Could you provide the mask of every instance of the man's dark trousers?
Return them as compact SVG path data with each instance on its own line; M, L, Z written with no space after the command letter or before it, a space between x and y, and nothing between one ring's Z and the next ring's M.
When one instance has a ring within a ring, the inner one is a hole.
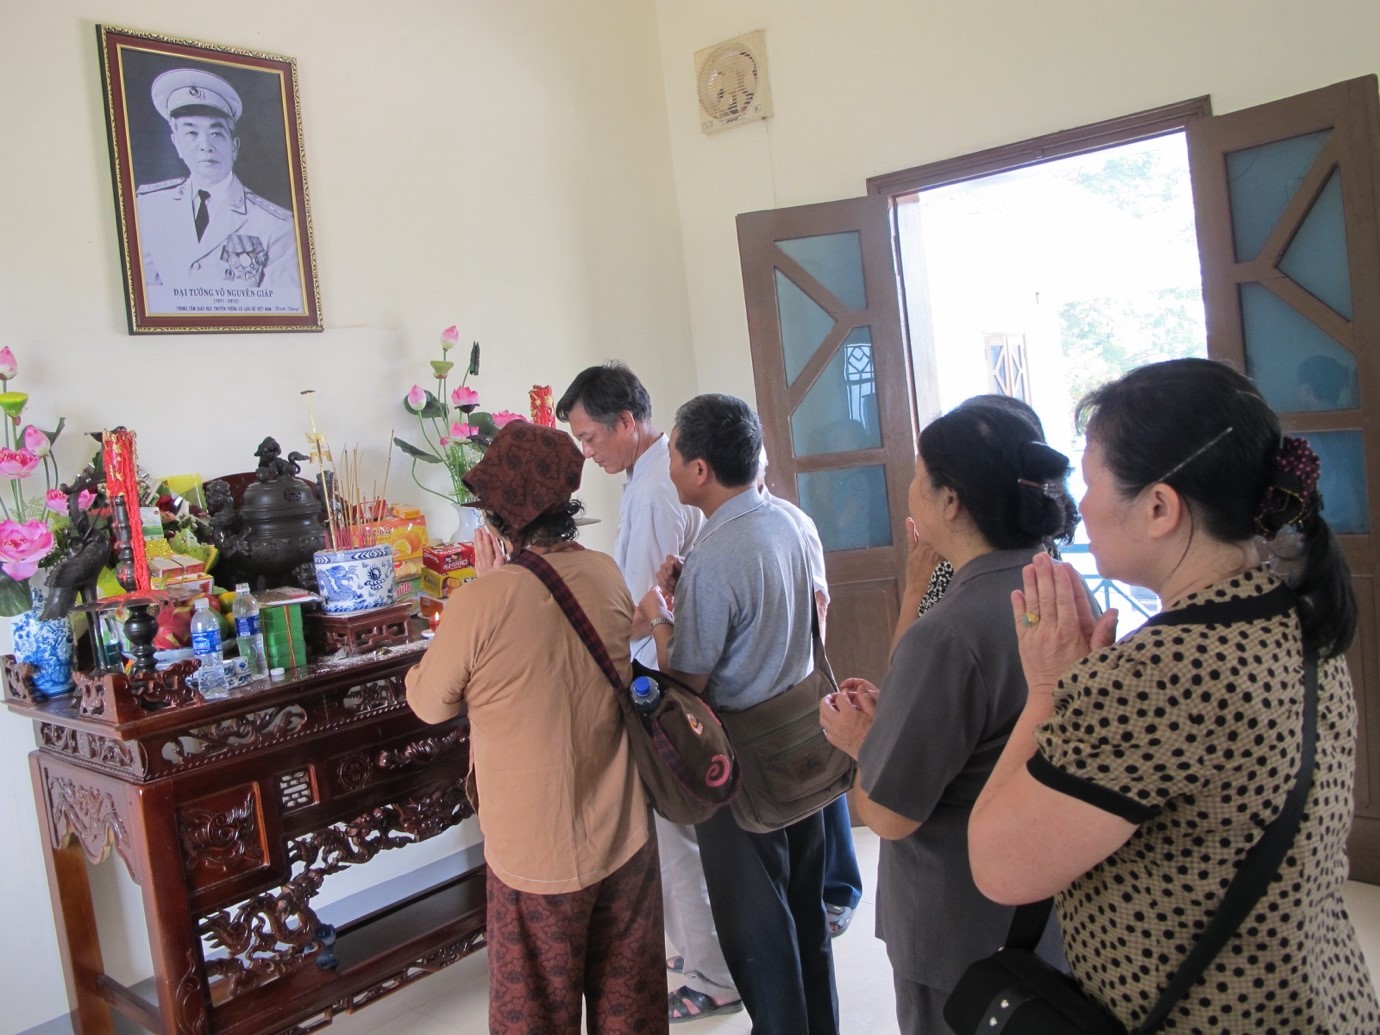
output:
M833 975L832 949L822 899L824 856L824 823L819 812L782 830L766 834L751 834L738 827L727 807L696 828L711 906L724 957L753 1022L753 1035L837 1035L838 1005Z

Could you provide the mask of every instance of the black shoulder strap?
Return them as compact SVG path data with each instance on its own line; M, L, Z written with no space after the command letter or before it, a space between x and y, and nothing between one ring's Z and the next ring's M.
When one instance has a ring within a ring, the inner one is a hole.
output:
M1203 601L1154 615L1145 622L1144 626L1183 625L1194 624L1215 625L1262 620L1283 615L1297 607L1297 600L1293 592L1287 585L1282 584L1267 592L1256 596L1217 601Z
M1237 929L1274 879L1297 835L1313 780L1316 751L1317 714L1317 658L1309 652L1304 659L1305 703L1301 757L1297 776L1280 812L1246 856L1203 933L1136 1032L1141 1035L1154 1031L1168 1015L1174 1004L1185 995Z
M1053 898L1043 900L1019 906L1015 910L1005 943L1005 947L1034 951L1040 941L1053 906Z
M1246 855L1203 932L1135 1033L1147 1035L1158 1027L1211 963L1270 885L1294 842L1300 827L1315 768L1317 721L1317 657L1309 651L1304 656L1305 699L1300 763L1295 780L1280 812ZM1223 601L1208 601L1161 613L1148 620L1145 625L1224 624L1282 616L1297 605L1293 592L1282 584L1262 595ZM1052 906L1052 898L1017 907L1005 943L1009 947L1033 950L1041 937Z

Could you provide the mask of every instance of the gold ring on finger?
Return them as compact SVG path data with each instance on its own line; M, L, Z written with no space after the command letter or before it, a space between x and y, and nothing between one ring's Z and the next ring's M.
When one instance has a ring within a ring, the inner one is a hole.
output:
M1022 617L1022 621L1027 628L1032 628L1038 624L1040 620L1040 614L1027 610Z

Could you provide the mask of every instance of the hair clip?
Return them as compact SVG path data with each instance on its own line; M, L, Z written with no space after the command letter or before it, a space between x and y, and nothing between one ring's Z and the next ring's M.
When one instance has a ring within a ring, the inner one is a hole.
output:
M1054 480L1048 480L1040 482L1018 477L1016 484L1037 490L1047 497L1057 500L1063 496L1065 487L1062 481Z
M1155 481L1162 483L1166 481L1230 434L1233 430L1233 426L1228 426L1189 455Z

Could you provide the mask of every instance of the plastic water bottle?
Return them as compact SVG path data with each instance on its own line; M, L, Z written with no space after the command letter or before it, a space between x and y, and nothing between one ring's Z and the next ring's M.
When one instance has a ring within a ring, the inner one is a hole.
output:
M629 686L634 708L641 714L649 716L654 713L661 699L662 693L661 688L655 680L648 676L642 675L634 678Z
M228 683L224 668L219 619L209 608L209 598L201 596L194 601L195 610L190 626L194 653L200 664L199 673L199 689L203 698L210 699L228 697Z
M256 679L265 678L268 674L259 605L247 582L239 582L236 587L232 612L236 627L239 655L248 665L251 676Z

